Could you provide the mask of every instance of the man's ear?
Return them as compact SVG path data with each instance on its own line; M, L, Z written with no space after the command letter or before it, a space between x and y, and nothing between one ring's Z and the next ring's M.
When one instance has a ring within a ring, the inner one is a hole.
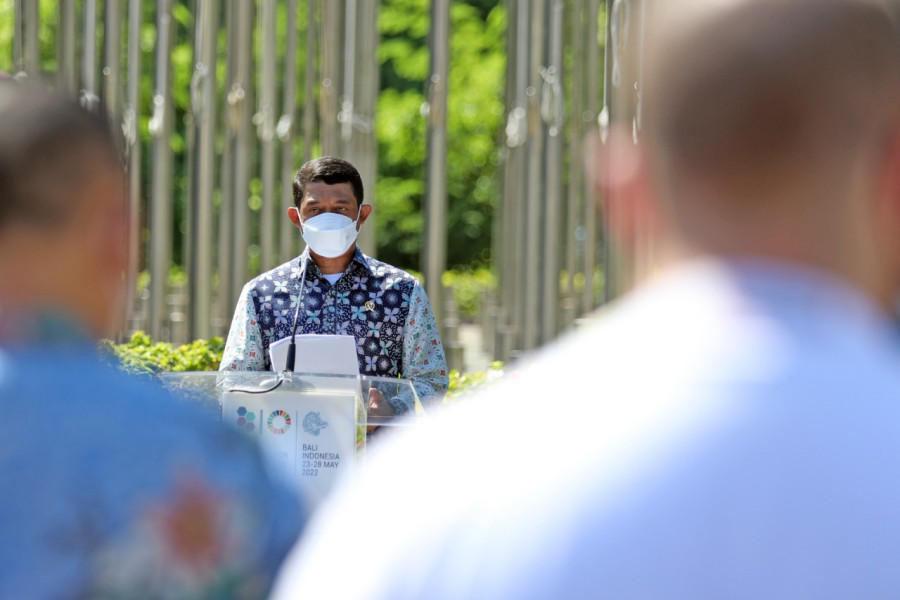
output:
M619 128L612 128L604 143L598 133L585 141L587 166L586 172L593 189L598 208L609 234L616 245L626 251L638 241L648 235L656 235L659 222L658 204L653 196L649 170L644 149L633 141L632 132Z
M886 174L887 189L885 194L887 207L893 217L900 218L900 123L895 128L888 144ZM896 224L900 227L900 221Z
M297 227L302 229L300 218L299 209L292 206L287 209L287 213L288 217L293 224Z
M358 223L358 227L362 225L367 219L370 215L372 210L372 206L368 204L362 204L359 208Z
M896 279L900 282L900 123L895 128L888 143L882 174L882 180L884 187L881 194L879 194L875 217L876 225L882 228L884 237L889 247L880 249L897 269Z

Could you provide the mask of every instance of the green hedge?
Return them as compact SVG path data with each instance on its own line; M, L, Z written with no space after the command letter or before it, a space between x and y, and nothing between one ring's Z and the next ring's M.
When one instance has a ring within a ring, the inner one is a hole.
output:
M220 337L195 340L189 344L177 346L164 342L153 342L148 334L142 331L136 331L127 343L118 344L108 340L101 341L101 351L112 357L128 372L139 374L153 374L172 371L218 371L224 348L224 340Z
M101 351L128 372L135 374L156 374L164 372L203 371L218 371L224 348L224 340L220 337L214 337L208 340L201 338L188 344L177 346L164 342L153 342L149 335L141 330L133 334L129 341L119 345L107 339L101 342ZM453 401L478 386L502 375L503 362L494 362L488 371L469 373L462 373L457 370L451 370L449 378L449 386L445 401Z

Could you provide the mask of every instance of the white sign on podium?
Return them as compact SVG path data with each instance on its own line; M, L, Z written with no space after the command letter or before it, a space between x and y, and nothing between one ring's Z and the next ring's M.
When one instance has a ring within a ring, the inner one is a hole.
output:
M299 488L313 506L317 505L332 488L339 477L355 470L358 410L361 400L358 377L336 376L301 376L288 374L283 383L271 391L238 386L225 390L222 397L222 409L223 421L256 438L277 474Z
M314 509L333 487L338 477L355 474L360 465L367 442L366 429L375 426L382 430L415 425L424 411L415 388L408 379L354 375L321 375L317 374L225 371L164 373L160 377L163 384L180 398L195 405L212 417L238 429L259 443L274 473L285 479L306 497L309 508ZM411 407L407 413L390 417L367 415L365 400L373 393Z

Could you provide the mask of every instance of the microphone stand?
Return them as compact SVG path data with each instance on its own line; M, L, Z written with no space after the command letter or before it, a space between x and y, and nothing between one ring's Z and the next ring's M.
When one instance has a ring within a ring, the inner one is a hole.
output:
M294 371L296 358L296 342L295 337L299 322L299 316L302 304L302 299L305 286L305 279L309 258L308 252L303 259L303 263L300 275L300 286L297 301L287 353L286 363L284 373L291 373Z

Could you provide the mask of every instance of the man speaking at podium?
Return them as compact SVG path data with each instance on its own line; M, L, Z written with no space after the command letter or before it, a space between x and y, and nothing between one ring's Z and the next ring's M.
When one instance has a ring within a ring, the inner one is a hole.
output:
M433 312L422 285L409 273L363 254L356 243L359 230L371 213L371 205L363 204L364 193L361 177L353 165L338 157L322 157L303 164L294 178L293 189L295 206L288 209L288 217L299 228L307 247L301 255L282 265L255 278L245 285L237 304L221 364L221 370L259 371L272 369L269 350L272 343L291 336L292 331L302 334L352 335L355 339L360 373L364 375L409 378L424 405L437 400L448 385L447 365ZM385 416L404 414L413 409L411 399L396 397L381 402L370 400L370 413Z

